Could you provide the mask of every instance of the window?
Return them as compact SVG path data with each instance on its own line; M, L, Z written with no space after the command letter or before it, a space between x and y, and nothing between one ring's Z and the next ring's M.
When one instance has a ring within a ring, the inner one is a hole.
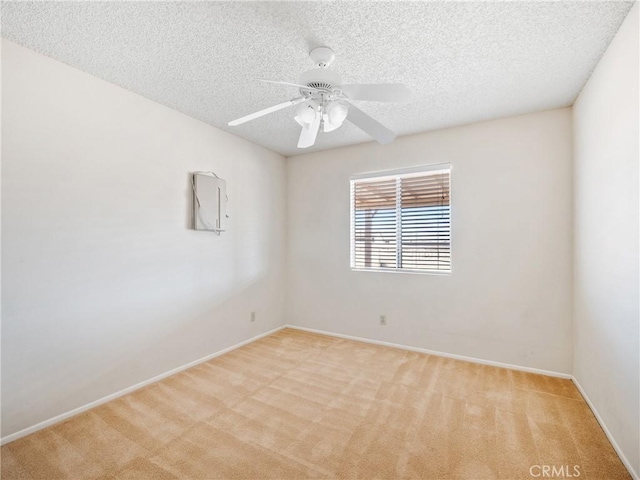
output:
M356 270L405 271L436 273L446 273L451 271L450 192L450 165L437 165L376 174L360 175L351 178L351 268Z

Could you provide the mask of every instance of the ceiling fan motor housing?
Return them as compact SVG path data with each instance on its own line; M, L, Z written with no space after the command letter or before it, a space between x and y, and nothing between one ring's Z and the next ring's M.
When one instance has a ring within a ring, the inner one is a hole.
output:
M332 93L333 89L341 85L341 78L339 74L325 68L317 68L305 72L301 75L299 83L327 93Z

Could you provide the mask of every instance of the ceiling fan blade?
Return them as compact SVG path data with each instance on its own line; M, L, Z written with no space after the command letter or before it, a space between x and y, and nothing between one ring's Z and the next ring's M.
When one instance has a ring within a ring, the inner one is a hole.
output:
M255 119L268 114L297 104L305 100L304 96L295 99L284 102L264 109L242 117L232 121L228 122L228 126L236 126L241 124Z
M396 137L395 133L361 110L356 107L352 104L349 104L349 110L347 120L354 124L381 144L387 144L392 142Z
M351 84L349 85L343 85L340 87L343 93L351 100L373 101L386 102L409 102L412 98L412 94L410 90L406 85L400 84Z
M320 123L322 116L320 112L317 112L315 117L312 123L304 126L299 137L298 148L307 148L314 145L320 127Z
M311 91L317 91L317 89L315 88L299 84L291 83L290 82L276 81L261 79L257 79L260 81L268 83L286 85L290 86L294 86L300 88Z

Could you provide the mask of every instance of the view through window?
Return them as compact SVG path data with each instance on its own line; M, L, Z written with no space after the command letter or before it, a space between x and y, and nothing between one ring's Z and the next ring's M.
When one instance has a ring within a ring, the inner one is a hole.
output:
M451 272L450 195L450 166L433 167L365 176L359 176L351 180L351 267L355 269L433 272Z

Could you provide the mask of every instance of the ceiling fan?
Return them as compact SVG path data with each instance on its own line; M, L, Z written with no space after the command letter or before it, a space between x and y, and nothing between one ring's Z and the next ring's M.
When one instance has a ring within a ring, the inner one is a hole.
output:
M276 111L292 106L296 106L295 120L302 128L298 143L298 148L306 148L314 145L319 131L330 132L340 127L346 119L355 125L380 143L387 144L395 140L396 134L351 103L355 100L387 102L407 102L411 100L411 91L404 84L343 84L340 75L328 69L335 57L334 52L329 47L319 47L312 50L309 55L317 67L302 74L298 84L279 81L261 80L265 82L299 87L300 97L272 106L229 122L228 126L236 126Z

